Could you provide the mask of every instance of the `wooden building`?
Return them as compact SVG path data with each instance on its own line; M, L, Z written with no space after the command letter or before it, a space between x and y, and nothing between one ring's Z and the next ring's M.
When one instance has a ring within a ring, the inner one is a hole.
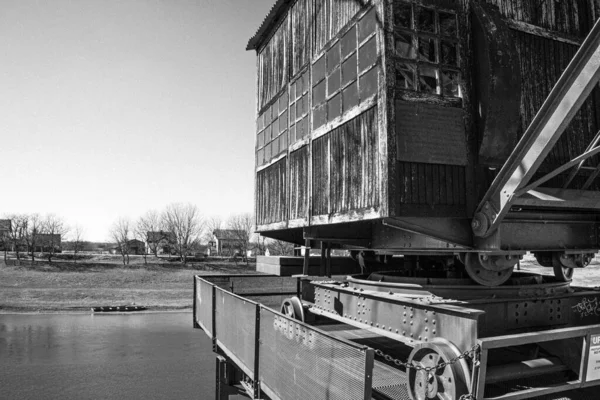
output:
M511 153L600 14L600 0L278 0L246 48L257 52L256 194L255 205L257 230L263 235L296 243L309 239L343 246L396 252L445 251L454 253L487 247L499 252L522 250L545 251L556 247L548 242L511 241L512 233L493 244L475 238L471 226L474 213L497 173ZM540 177L585 152L600 126L599 92L596 87L537 171ZM565 173L545 183L544 187L561 187L567 178ZM527 225L528 235L535 236L545 228L540 225ZM584 170L573 183L581 188L586 179ZM600 187L596 180L586 190L595 191ZM581 247L599 248L596 240Z

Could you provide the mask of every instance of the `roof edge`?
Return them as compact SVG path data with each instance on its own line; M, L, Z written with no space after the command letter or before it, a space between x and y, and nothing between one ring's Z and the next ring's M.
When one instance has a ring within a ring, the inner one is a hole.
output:
M252 50L257 50L263 43L272 27L280 22L282 14L284 14L287 10L296 0L277 0L265 18L255 34L249 40L246 49L247 51Z

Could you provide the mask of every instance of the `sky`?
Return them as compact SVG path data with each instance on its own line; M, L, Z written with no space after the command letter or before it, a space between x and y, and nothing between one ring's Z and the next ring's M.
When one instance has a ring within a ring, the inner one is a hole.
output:
M63 217L70 226L79 225L85 230L85 240L100 241L108 239L110 226L120 217L135 219L149 210L159 210L171 203L193 203L207 216L220 216L226 219L230 214L253 211L253 187L256 73L256 53L245 49L248 40L256 31L273 4L273 0L0 0L0 169L0 216L12 213L53 213Z

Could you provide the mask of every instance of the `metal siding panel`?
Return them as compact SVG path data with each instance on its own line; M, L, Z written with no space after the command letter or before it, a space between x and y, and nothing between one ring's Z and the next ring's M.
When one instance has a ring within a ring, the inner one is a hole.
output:
M260 317L260 334L261 342L259 354L260 364L259 378L262 384L278 397L293 400L316 399L346 400L355 399L364 399L365 394L366 376L371 375L371 371L365 371L366 364L366 350L359 346L336 340L307 325L265 308L261 308Z

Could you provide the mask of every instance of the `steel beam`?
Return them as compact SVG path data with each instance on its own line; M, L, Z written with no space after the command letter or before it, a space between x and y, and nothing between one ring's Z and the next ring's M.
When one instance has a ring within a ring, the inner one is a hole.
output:
M527 185L553 147L600 79L600 21L598 21L562 75L505 164L477 208L472 224L473 232L480 237L487 237L497 229L516 199L516 192Z

